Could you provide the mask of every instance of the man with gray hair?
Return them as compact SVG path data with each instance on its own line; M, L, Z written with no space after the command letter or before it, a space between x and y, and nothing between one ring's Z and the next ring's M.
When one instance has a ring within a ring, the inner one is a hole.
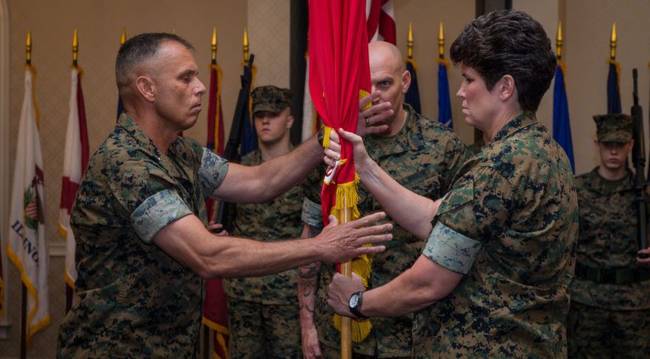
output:
M63 358L84 357L159 357L190 358L196 356L201 311L202 279L217 277L236 277L260 275L277 272L316 261L337 262L363 254L383 251L383 246L363 246L367 243L374 244L390 239L390 225L373 225L384 214L376 214L348 224L327 227L317 242L301 240L266 243L228 236L214 236L206 228L207 219L204 201L207 196L235 202L265 202L295 185L322 160L323 152L315 138L288 154L252 167L229 163L189 138L179 137L178 133L193 126L197 121L205 88L198 77L198 69L190 43L174 34L149 33L135 36L122 45L116 59L116 74L119 91L125 110L114 129L92 157L76 198L71 220L76 240L77 290L79 302L67 315L60 328L57 356Z

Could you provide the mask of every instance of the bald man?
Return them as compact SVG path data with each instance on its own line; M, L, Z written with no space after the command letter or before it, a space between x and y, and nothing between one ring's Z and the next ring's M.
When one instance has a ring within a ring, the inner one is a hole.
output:
M251 167L229 163L191 139L177 134L194 126L201 108L201 98L206 89L199 79L192 45L177 35L161 33L135 35L120 47L116 62L117 85L125 110L114 129L91 158L72 211L72 226L76 240L77 293L80 301L66 316L60 327L57 358L196 358L202 299L202 278L254 276L278 272L318 260L335 262L384 249L380 246L363 247L364 243L375 243L389 238L389 225L366 227L380 218L370 216L348 224L327 227L318 240L279 241L268 243L230 236L215 236L206 229L205 196L233 202L259 202L268 201L300 182L307 173L321 161L323 152L315 139L311 139L290 153Z
M399 183L414 192L429 198L438 198L447 191L467 158L466 148L451 130L415 112L411 106L404 103L404 97L411 83L411 74L407 71L400 51L392 44L378 41L369 43L369 54L372 89L371 95L361 100L360 109L370 102L371 107L360 113L360 130L365 131L366 125L375 126L383 123L387 126L383 133L365 136L369 155ZM335 270L332 264L315 264L300 268L299 293L303 354L308 358L339 358L339 334L332 324L333 311L328 307L326 290ZM414 345L425 344L431 335L429 317L416 314L401 317L372 319L372 331L362 342L353 344L354 357L398 358L411 356ZM411 266L422 251L424 242L396 225L392 240L387 245L388 251L384 254L373 256L369 288L383 285ZM315 236L322 226L320 219L319 182L309 186L303 208L304 236ZM360 200L359 208L362 213L368 213L382 209L379 204L362 185L359 189Z

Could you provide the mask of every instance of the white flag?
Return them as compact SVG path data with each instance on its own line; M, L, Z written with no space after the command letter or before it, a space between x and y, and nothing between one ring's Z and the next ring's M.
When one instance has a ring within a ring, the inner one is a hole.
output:
M69 287L73 289L77 276L75 265L75 250L76 242L70 226L70 215L75 196L81 182L82 174L87 164L88 158L88 140L84 106L78 69L74 66L71 71L71 86L69 104L69 112L64 151L64 161L59 218L59 233L66 241L65 273L64 280Z
M27 289L27 340L31 342L31 337L50 323L47 280L48 272L48 255L45 240L43 213L44 208L43 187L42 155L37 125L35 119L32 90L32 72L28 66L25 73L25 90L18 134L14 177L7 243L7 255L20 272L21 280Z

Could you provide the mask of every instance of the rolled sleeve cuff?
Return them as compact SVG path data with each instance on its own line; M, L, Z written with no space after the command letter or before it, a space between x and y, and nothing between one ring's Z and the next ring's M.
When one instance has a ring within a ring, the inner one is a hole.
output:
M321 212L321 206L307 198L303 198L303 203L301 216L302 222L312 227L319 229L323 227Z
M159 192L147 198L135 209L131 215L131 220L135 230L139 237L146 243L150 243L153 237L163 228L181 218L192 213L185 203L175 191L167 189Z
M451 271L466 275L470 270L477 255L481 247L481 242L477 241L457 232L438 221L430 235L424 248L423 255L438 264Z
M228 161L206 148L204 148L199 173L199 182L203 190L205 195L209 196L213 195L216 190L222 183L228 171Z

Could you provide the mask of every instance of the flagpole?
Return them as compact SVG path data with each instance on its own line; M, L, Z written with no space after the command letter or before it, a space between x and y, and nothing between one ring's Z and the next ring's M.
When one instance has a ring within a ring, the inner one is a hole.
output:
M78 30L74 29L73 35L72 48L72 65L76 67L77 67L78 63L78 51L79 47L78 36Z
M210 359L210 349L211 329L206 323L202 324L203 328L203 346L202 344L203 358L206 359ZM211 66L216 66L217 62L216 60L217 52L217 34L216 27L213 27L210 43L211 53ZM209 219L214 219L214 210L207 214ZM214 121L214 118L208 117L208 121ZM217 152L217 147L215 142L214 152ZM215 129L215 137L217 135Z
M21 338L20 359L26 359L26 335L27 325L26 321L27 303L27 293L25 284L21 281L21 328Z
M25 284L21 279L21 328L20 351L20 359L26 359L26 349L27 315L27 290ZM27 32L26 39L26 66L28 69L31 68L31 59L32 43L31 32Z
M352 346L351 323L351 318L345 316L341 316L341 359L352 359ZM343 208L340 213L340 218L338 219L341 225L351 220L352 212L352 208L348 206L347 199L344 195L344 198ZM348 278L352 276L352 261L348 261L341 264L341 273Z
M127 37L126 28L123 28L123 30L120 36L119 40L120 46L124 44L126 41Z
M611 28L610 43L610 60L612 61L616 61L616 57L617 39L616 27L616 23L613 23Z
M72 65L74 68L78 68L78 52L79 46L78 37L78 33L77 29L74 29L72 43ZM74 289L66 283L64 283L66 295L65 309L65 313L69 312L72 306L74 293Z

